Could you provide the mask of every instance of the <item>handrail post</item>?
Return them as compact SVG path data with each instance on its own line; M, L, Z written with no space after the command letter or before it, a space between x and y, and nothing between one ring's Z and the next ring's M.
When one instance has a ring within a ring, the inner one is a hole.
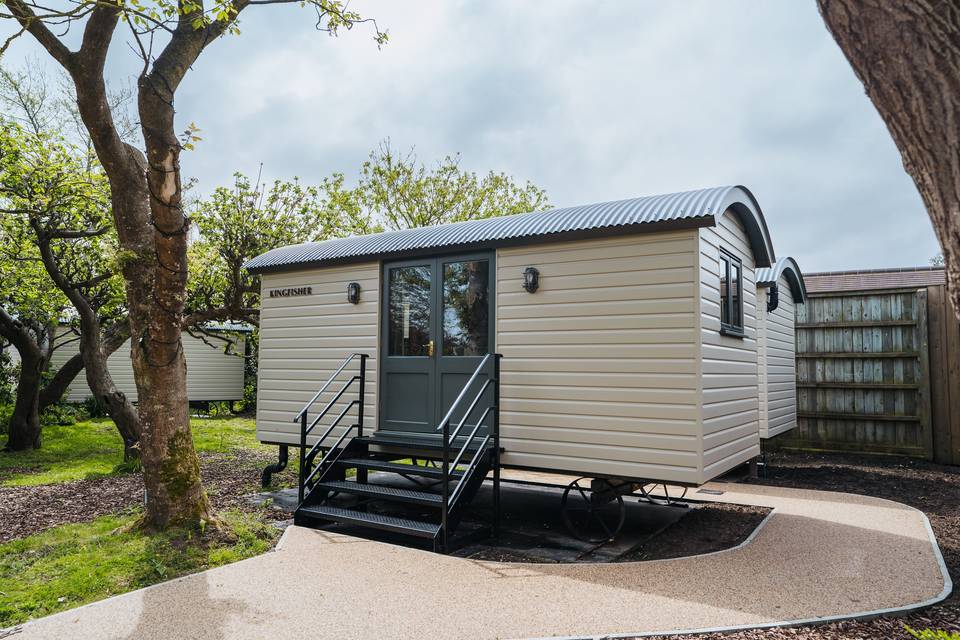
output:
M494 356L493 417L493 438L494 446L493 457L493 495L494 515L493 532L495 540L499 540L501 515L500 508L500 483L501 479L500 460L500 393L501 353Z
M305 466L306 462L306 439L308 411L304 410L301 415L301 431L299 461L299 476L298 505L302 504L304 500L304 484L306 476Z
M363 438L364 420L365 388L367 354L360 354L359 392L359 402L357 412L357 436ZM356 469L356 481L362 483L367 483L368 479L367 469Z
M448 522L449 500L449 450L450 446L449 439L449 419L445 419L442 425L443 431L442 470L442 492L441 537L441 547L444 554L447 550L447 538Z
M360 354L359 404L358 407L358 436L363 438L365 392L366 362L369 354Z

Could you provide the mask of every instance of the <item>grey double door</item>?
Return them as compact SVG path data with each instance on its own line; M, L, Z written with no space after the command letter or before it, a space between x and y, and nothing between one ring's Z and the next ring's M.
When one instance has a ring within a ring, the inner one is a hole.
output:
M494 350L494 265L491 253L465 255L384 263L382 278L381 348L380 361L380 430L432 434L483 357ZM458 420L476 391L472 392L453 417ZM473 388L477 390L486 376L481 376ZM482 411L478 411L467 424L477 419Z

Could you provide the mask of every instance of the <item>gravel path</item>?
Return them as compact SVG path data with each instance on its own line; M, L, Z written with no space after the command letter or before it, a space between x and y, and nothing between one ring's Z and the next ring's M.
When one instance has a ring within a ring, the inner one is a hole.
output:
M849 621L830 624L783 629L745 631L736 633L687 636L672 636L675 640L887 640L911 637L904 631L904 624L916 629L931 628L960 632L960 468L898 458L827 454L819 455L781 453L768 456L768 477L752 481L764 485L840 491L886 498L904 503L926 512L939 543L946 565L957 586L951 596L941 603L922 611L901 617L884 617L863 621Z

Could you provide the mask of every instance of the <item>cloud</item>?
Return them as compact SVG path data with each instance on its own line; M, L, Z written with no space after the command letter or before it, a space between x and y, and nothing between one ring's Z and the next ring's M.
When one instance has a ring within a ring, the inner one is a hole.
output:
M292 8L254 8L243 18L242 35L213 43L178 91L178 127L194 121L202 128L203 143L183 159L184 170L198 178L201 193L228 181L233 170L255 171L262 160L267 175L315 181L336 170L354 176L359 164L382 139L390 137L395 148L414 147L425 162L459 151L466 166L479 171L502 170L546 188L553 203L560 206L730 183L745 184L755 193L768 218L778 253L795 255L806 271L925 264L938 248L919 197L884 126L811 3L750 1L662 3L646 2L584 4L567 0L403 3L355 0L351 6L390 30L391 42L379 51L365 25L332 39L314 29L311 11ZM132 54L118 41L109 68L115 77L133 73Z

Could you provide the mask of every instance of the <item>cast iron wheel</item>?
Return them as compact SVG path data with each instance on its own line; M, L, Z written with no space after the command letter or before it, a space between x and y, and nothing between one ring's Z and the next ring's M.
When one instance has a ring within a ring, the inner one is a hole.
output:
M624 525L626 514L623 498L619 495L604 504L595 504L591 490L579 484L589 478L580 478L570 483L565 489L561 501L561 512L564 523L570 534L582 541L597 544L612 541Z

